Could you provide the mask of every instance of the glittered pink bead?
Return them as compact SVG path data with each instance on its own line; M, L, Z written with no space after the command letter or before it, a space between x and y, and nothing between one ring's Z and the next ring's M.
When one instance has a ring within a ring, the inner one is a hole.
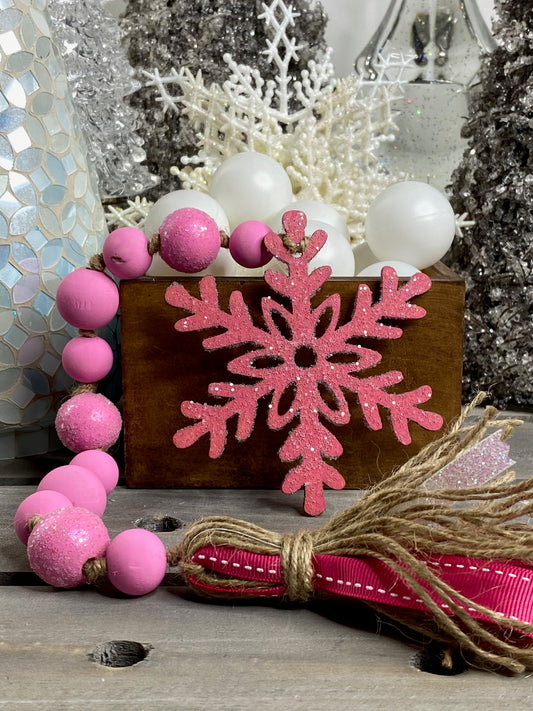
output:
M235 228L231 234L229 242L229 250L234 260L239 264L248 268L257 268L265 265L272 259L272 255L266 248L264 244L264 237L272 231L269 226L259 221L251 220L242 223Z
M119 294L116 285L111 278L101 272L86 268L80 268L68 274L59 285L56 296L56 304L60 314L68 323L78 328L86 330L93 330L104 326L111 321L117 311L119 303Z
M39 484L38 491L48 490L57 491L63 494L71 501L74 506L79 506L89 510L101 516L105 510L107 501L104 485L96 475L88 469L77 465L70 464L55 468L45 475Z
M71 460L70 464L84 467L94 473L100 480L104 486L107 494L111 493L118 483L119 475L119 468L114 458L106 452L99 450L87 450L78 454Z
M65 371L73 379L83 383L92 383L97 382L106 376L111 370L113 363L113 353L111 348L105 340L99 337L76 336L65 345L62 355L62 363Z
M141 230L131 227L121 227L111 232L106 239L103 246L103 256L106 266L112 274L121 279L134 279L144 275L152 263L152 258L148 251L148 238Z
M160 256L169 266L176 270L187 273L194 273L202 270L214 261L220 248L220 233L216 223L208 214L195 208L182 208L168 215L159 228L160 244Z
M16 512L14 522L14 527L17 535L21 542L26 545L30 534L28 523L34 516L43 516L53 511L73 506L72 502L63 494L59 492L50 490L44 490L35 492L22 501Z
M99 517L94 513L82 508L72 507L47 514L34 528L28 540L28 556L30 564L35 573L45 582L56 587L71 588L87 583L82 569L86 561L92 558L104 558L109 541L108 531Z
M90 449L109 449L118 439L122 425L122 419L120 413L113 403L100 393L82 393L69 399L59 408L56 418L56 430L59 438L63 445L76 453Z
M156 535L144 529L129 529L117 535L109 545L106 555L108 579L119 590L129 595L143 595L155 589L161 582L165 574L167 563L165 546Z

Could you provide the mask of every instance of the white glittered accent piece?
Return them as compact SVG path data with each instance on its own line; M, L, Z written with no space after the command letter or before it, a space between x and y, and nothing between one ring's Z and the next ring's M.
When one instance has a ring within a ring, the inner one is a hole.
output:
M483 485L492 479L498 476L515 463L509 456L509 445L501 440L502 429L499 429L473 447L462 454L431 477L425 484L425 489L465 488Z

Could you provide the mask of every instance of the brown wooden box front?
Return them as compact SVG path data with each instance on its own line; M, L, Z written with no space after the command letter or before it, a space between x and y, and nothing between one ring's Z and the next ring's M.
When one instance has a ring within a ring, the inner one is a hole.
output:
M125 471L127 485L133 487L242 487L277 488L294 463L281 463L277 454L286 437L288 429L273 433L265 425L266 403L260 405L252 436L245 442L235 441L233 425L230 421L226 448L221 458L213 460L208 457L208 438L204 436L188 449L176 449L172 441L175 431L194 422L180 414L182 400L209 401L207 389L210 382L229 380L226 366L232 354L227 349L208 353L203 350L202 341L207 332L177 333L173 324L187 313L165 304L165 291L173 280L166 278L144 279L121 282L121 331L124 397ZM431 400L421 407L439 412L447 423L460 413L461 396L464 282L441 263L427 270L433 282L431 290L413 301L428 310L425 319L401 323L404 335L398 340L372 342L383 355L380 365L363 373L364 377L393 369L402 371L404 379L397 390L410 390L422 385L430 385L434 391ZM441 433L431 433L410 422L412 442L409 446L400 445L391 430L386 411L382 412L384 429L372 433L361 418L355 395L347 393L352 415L350 423L341 427L328 424L343 446L345 453L333 464L345 478L347 488L362 488L381 479ZM256 324L260 322L260 299L271 292L262 279L219 278L217 282L221 308L226 308L229 293L241 289ZM314 298L319 304L328 294L338 292L342 298L341 323L349 320L358 283L363 281L378 292L379 279L338 279L329 280ZM197 288L198 278L188 277L181 282L192 292Z

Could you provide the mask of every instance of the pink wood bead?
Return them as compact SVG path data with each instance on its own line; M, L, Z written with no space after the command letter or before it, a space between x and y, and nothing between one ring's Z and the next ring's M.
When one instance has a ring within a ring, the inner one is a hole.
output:
M28 540L28 556L30 564L35 573L45 582L51 585L64 588L71 588L87 583L82 569L85 562L90 559L104 557L109 541L108 531L99 517L94 513L82 508L72 507L50 513L43 517L34 528Z
M99 450L87 450L78 454L71 460L70 464L84 467L89 470L97 476L103 484L107 494L111 493L118 483L119 475L119 468L114 458L106 452Z
M71 501L73 505L85 508L100 516L104 513L107 501L106 492L103 484L97 476L87 468L70 464L55 468L45 475L39 484L38 491L47 490L57 491L63 494Z
M56 296L56 304L60 314L68 323L78 328L86 330L93 330L104 326L111 321L117 311L119 303L119 295L117 287L111 278L101 272L86 268L80 268L68 274L59 285Z
M160 241L160 256L169 266L178 271L189 273L194 273L202 270L214 261L220 248L220 233L216 223L208 214L195 208L183 208L175 211L166 217L159 229Z
M26 545L30 534L28 523L34 516L43 516L53 511L73 506L72 502L63 494L59 492L50 490L44 490L35 492L22 501L16 512L14 522L14 527L17 535L21 542Z
M133 279L143 276L151 265L152 258L148 251L148 238L141 230L131 227L121 227L111 232L106 239L103 246L103 256L106 266L112 274L121 279Z
M129 595L143 595L152 591L162 582L167 566L166 551L164 545L156 535L144 529L130 529L120 533L110 542L106 555L108 577L110 581L118 590Z
M233 231L230 237L229 244L229 250L234 260L239 264L248 268L257 268L265 265L272 259L272 255L266 248L264 244L264 237L272 231L270 227L262 222L254 220L249 220L238 225Z
M81 393L69 399L59 408L56 418L56 430L59 438L65 447L77 453L89 449L100 449L107 450L118 440L122 425L122 419L120 413L113 403L100 393Z
M105 340L99 337L93 337L77 336L70 340L63 349L62 358L63 368L70 377L82 383L92 383L97 382L106 376L111 370L113 363L113 353L111 348Z

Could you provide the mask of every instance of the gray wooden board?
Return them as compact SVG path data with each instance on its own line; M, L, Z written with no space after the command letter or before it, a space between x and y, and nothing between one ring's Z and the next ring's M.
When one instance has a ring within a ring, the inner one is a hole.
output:
M185 590L179 575L166 577L166 585L146 597L130 600L91 589L57 591L41 585L30 570L25 553L12 528L12 517L20 501L36 488L29 484L57 464L54 455L35 460L2 463L0 481L0 641L0 709L78 710L187 709L329 709L465 709L472 710L529 709L533 700L533 682L530 675L506 676L471 669L456 677L440 677L418 671L412 663L421 641L404 636L388 623L379 624L364 606L345 602L317 602L304 606L263 603L206 603ZM301 494L288 497L275 490L128 490L120 486L111 494L104 518L112 536L144 516L163 514L180 519L185 527L205 514L233 515L281 532L320 526L323 517L311 519L301 515ZM96 646L114 640L132 640L152 647L146 659L133 666L119 669L104 667L89 658ZM527 415L527 423L511 438L511 453L520 479L533 472L532 419ZM354 491L326 492L327 516L348 506L361 493ZM179 541L182 531L158 534L167 546Z
M124 711L134 709L265 709L405 709L425 711L432 709L508 709L519 710L529 708L533 697L533 680L523 677L507 677L474 670L449 679L420 672L411 664L415 645L384 630L378 635L373 628L347 623L322 608L213 604L182 595L178 589L159 588L154 594L134 600L106 598L93 590L58 592L43 588L6 588L2 590L2 620L0 628L0 708L65 711L79 709ZM117 669L102 667L89 657L98 644L111 640L133 640L153 647L145 660L134 666Z

